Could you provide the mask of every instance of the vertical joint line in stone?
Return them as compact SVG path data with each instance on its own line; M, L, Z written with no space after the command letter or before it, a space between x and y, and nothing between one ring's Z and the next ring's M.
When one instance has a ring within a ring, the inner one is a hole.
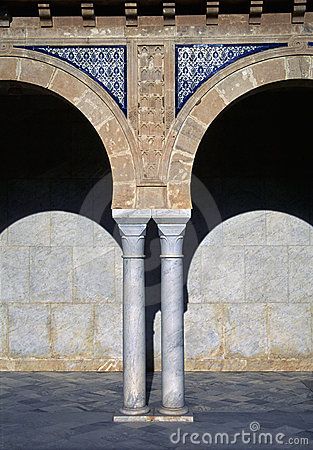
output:
M263 11L263 0L251 0L250 3L249 23L249 24L256 25L260 25L261 23Z
M43 27L52 27L53 25L52 15L51 14L50 3L38 3L38 11L40 22L40 26Z
M176 12L175 1L173 2L164 2L163 0L163 9L164 25L167 26L175 26L175 18Z
M81 3L81 12L83 20L83 26L86 27L95 27L96 23L95 17L94 6L93 2L83 2L85 3Z
M305 20L305 15L307 7L307 0L294 0L293 3L292 22L294 24L303 24Z
M138 6L137 1L134 1L130 2L125 2L125 12L126 22L126 26L138 26Z
M219 1L212 0L208 0L206 3L206 24L209 25L218 25L219 7L220 2Z

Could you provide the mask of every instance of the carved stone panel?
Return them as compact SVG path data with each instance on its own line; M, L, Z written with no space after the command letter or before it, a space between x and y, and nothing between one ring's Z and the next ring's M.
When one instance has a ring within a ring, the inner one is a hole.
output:
M149 180L157 180L158 176L159 166L161 159L164 145L166 128L165 125L165 108L164 101L165 93L164 70L164 45L143 45L138 47L138 135L143 164L144 175L144 179Z

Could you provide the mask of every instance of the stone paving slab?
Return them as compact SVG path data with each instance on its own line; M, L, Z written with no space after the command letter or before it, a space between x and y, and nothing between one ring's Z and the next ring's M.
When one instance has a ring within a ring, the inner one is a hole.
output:
M186 396L188 404L194 415L194 423L113 423L112 418L121 405L122 393L122 373L41 373L1 372L0 377L0 420L1 424L0 445L1 450L43 450L47 449L60 450L110 449L114 450L151 449L180 449L211 448L222 449L231 448L240 450L258 448L282 449L289 448L313 448L313 373L186 373ZM194 444L190 441L192 433L198 433L199 439L203 438L203 433L210 433L214 439L217 433L227 433L230 439L242 430L251 433L252 425L261 428L254 433L258 436L260 432L269 433L275 438L277 433L283 433L286 439L308 438L308 443L300 445L274 445L255 445L243 443L210 445L202 443ZM153 408L158 407L161 398L160 381L160 374L156 373L148 378L149 394L149 405ZM183 433L187 434L183 440Z

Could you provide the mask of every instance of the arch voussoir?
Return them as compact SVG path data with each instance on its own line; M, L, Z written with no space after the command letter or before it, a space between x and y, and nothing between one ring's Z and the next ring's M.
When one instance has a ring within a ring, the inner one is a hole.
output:
M191 198L190 187L193 161L201 141L208 127L219 114L231 103L248 92L271 83L294 79L313 79L313 52L307 49L308 54L277 54L267 59L255 60L245 67L235 68L230 74L228 68L226 77L219 76L219 80L214 84L210 79L198 90L184 107L177 118L173 128L176 132L174 143L168 155L168 159L163 166L167 168L166 178L168 189L168 202L170 208L191 208Z
M64 62L55 60L44 55L37 54L33 57L28 51L16 49L9 54L0 55L0 81L16 81L28 83L45 88L59 95L77 108L90 122L96 130L106 149L110 162L113 181L113 193L112 208L135 208L136 203L137 183L136 167L134 163L136 156L135 142L126 119L111 97L91 80L86 80L87 76L73 67L68 68Z

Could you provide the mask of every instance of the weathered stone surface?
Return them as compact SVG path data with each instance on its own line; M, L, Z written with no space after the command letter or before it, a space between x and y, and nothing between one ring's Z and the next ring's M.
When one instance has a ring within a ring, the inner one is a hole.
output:
M250 302L286 302L288 298L288 259L286 247L262 246L245 247L246 281L246 299Z
M205 96L201 98L200 104L198 105L192 110L191 115L201 122L207 126L211 123L216 116L224 109L226 105L224 99L220 96L218 91L214 88L208 92Z
M68 247L77 245L80 246L93 246L93 223L91 220L79 215L63 212L51 212L51 245L54 246L69 246Z
M106 302L112 300L115 295L115 254L114 249L109 249L102 247L74 247L73 252L73 265L74 293L73 291L74 301L93 302Z
M220 356L223 351L223 330L222 326L223 320L223 307L219 305L200 305L190 304L186 313L185 314L185 327L186 357L189 358L210 358Z
M1 290L0 294L0 298L2 302L20 301L29 302L29 248L25 247L0 247L0 262L1 266L0 275L0 286Z
M3 80L13 80L17 78L17 59L13 58L6 57L2 57L0 60L0 79Z
M191 264L189 272L192 275L188 279L188 302L193 303L203 303L202 280L202 256L204 249L200 247L197 250L192 260L192 264Z
M92 357L93 353L93 341L94 313L91 305L57 305L52 307L51 322L52 349L53 353L60 357L73 357L77 358L86 357Z
M209 303L214 302L240 302L244 301L244 251L243 247L227 246L222 247L218 246L203 247L202 259L203 263L202 280L202 285L204 301Z
M288 273L289 277L289 296L290 302L299 303L309 303L313 304L313 282L312 278L313 264L313 246L295 246L288 249L289 263L289 269Z
M8 351L7 344L7 332L8 334L7 325L8 321L7 320L7 309L6 305L1 304L0 307L0 355L4 356L5 355L6 355Z
M49 89L50 89L68 100L74 104L78 103L81 98L85 95L87 89L84 84L67 73L61 70L57 69L50 84Z
M230 75L217 84L216 88L219 94L226 104L228 104L240 96L252 89L257 87L257 81L255 80L252 68L248 67L249 68L244 68Z
M259 357L263 357L267 356L267 335L266 324L267 320L266 305L249 305L247 308L247 304L237 305L228 305L226 311L226 317L227 317L225 326L226 356L235 356L244 358Z
M13 305L9 307L9 346L10 356L17 358L18 357L48 357L50 354L49 329L49 308L45 305L27 305L19 306Z
M269 330L270 328L269 338L270 352L272 356L281 357L297 357L303 355L309 356L312 352L312 322L311 309L310 305L283 305L278 304L269 306Z
M50 245L50 213L38 213L21 219L13 224L8 228L8 245L15 246L39 246Z
M35 83L41 86L46 87L48 86L53 74L55 70L53 66L40 62L22 58L19 65L19 80L24 82Z
M302 79L309 78L310 74L311 64L312 64L310 56L296 55L298 56L291 56L285 59L286 69L286 79Z
M141 209L145 209L147 207L155 209L159 209L166 208L167 205L166 200L166 187L143 186L137 188L137 192L138 198L137 202L137 207Z
M254 211L236 216L224 222L222 226L223 230L223 239L224 245L261 245L266 243L266 232L265 211Z
M189 181L182 183L183 182L177 183L168 183L168 207L172 209L190 209L192 205L190 199L190 188Z
M96 357L118 359L122 359L122 304L111 304L109 305L104 305L96 306L95 311L95 344L94 353Z
M303 221L297 218L287 214L276 212L266 211L266 239L268 245L310 245L310 234L311 226Z
M33 301L47 301L58 302L71 301L72 297L72 249L68 247L31 247L30 268L30 294Z
M284 58L275 58L270 60L261 62L254 65L252 71L253 69L253 74L255 79L260 86L264 84L271 83L277 81L283 81L286 77L286 71Z

